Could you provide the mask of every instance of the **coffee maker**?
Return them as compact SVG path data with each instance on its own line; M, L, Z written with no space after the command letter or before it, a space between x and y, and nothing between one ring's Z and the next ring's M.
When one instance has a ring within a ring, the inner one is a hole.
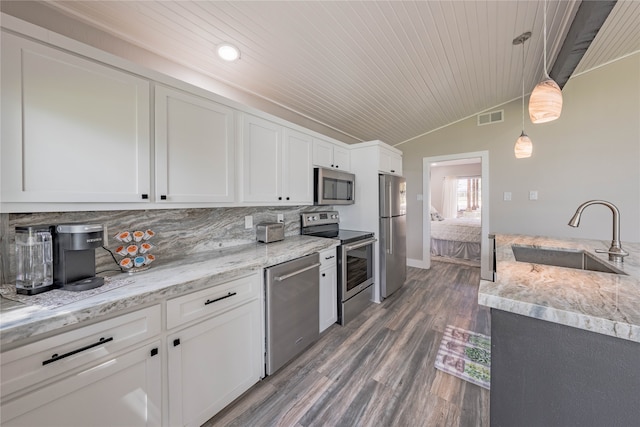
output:
M81 291L96 288L104 284L104 278L96 276L95 265L95 249L103 246L104 234L104 228L102 224L60 224L52 227L53 241L53 255L54 265L53 274L55 287L72 291Z

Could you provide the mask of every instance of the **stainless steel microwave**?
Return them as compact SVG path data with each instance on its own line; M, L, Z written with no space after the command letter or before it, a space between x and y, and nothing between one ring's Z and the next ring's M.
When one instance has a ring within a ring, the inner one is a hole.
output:
M314 168L314 205L343 205L354 204L355 200L355 175L347 172L324 168Z

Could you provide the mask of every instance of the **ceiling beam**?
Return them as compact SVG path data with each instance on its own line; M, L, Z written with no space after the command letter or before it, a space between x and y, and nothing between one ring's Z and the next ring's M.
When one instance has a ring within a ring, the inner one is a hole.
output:
M616 0L610 1L585 1L583 0L580 5L555 62L550 72L550 76L562 89L566 83L584 55L613 8L616 4Z

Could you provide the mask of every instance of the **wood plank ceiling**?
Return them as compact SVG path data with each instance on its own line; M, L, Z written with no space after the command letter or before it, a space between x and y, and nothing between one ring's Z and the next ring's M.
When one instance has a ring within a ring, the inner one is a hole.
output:
M512 39L527 30L534 33L525 46L526 90L530 91L543 76L543 1L537 1L277 1L184 1L50 1L47 5L120 38L233 86L268 100L332 128L356 140L380 139L391 144L397 144L521 96L521 46L512 46ZM575 72L582 72L640 49L640 1L619 1ZM579 0L548 2L549 70L552 65L579 5ZM215 45L228 41L241 49L241 61L226 64L214 55Z

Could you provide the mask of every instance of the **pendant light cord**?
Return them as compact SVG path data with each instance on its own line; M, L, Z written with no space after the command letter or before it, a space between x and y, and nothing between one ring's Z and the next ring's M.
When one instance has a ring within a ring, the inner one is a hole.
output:
M523 48L522 49L522 131L524 134L524 68L525 54L524 45L526 40L523 40L522 43Z
M544 70L545 76L548 80L550 78L547 69L547 0L544 0L544 4L543 31L543 35L544 39L543 42L544 58L543 56L544 64Z

